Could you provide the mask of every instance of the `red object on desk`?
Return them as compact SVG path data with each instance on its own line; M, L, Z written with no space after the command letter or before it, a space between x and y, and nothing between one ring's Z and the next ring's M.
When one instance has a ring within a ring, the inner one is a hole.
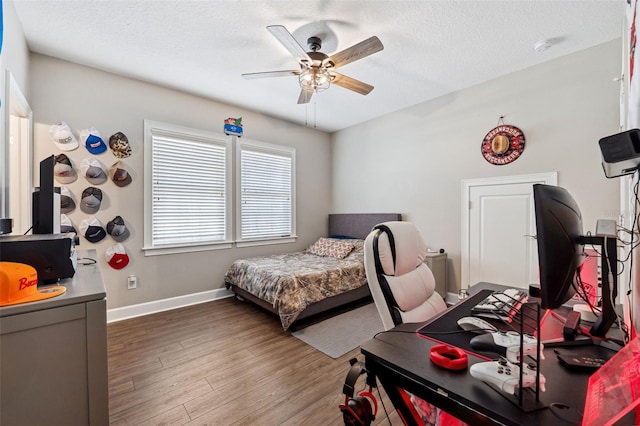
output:
M440 367L450 370L461 370L467 368L468 364L468 358L465 352L459 348L444 344L440 344L431 348L430 353L430 360Z
M640 340L636 338L624 347L589 378L582 426L606 426L613 425L632 410L636 409L635 424L640 424L640 415L638 408L640 401Z

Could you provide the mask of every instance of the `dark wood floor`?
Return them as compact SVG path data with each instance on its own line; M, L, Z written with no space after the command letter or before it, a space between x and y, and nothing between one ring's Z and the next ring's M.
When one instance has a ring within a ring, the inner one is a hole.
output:
M110 424L119 425L342 425L343 421L338 406L343 401L342 386L349 368L348 359L355 357L362 358L358 348L335 360L283 331L278 318L248 303L231 298L114 323L108 325ZM383 389L379 388L389 417L380 409L374 425L402 425Z

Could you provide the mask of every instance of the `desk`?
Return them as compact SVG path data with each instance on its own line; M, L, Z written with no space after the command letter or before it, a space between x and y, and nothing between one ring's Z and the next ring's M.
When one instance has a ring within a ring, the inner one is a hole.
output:
M485 383L470 376L468 370L458 371L445 370L432 363L429 358L430 348L439 343L420 336L416 332L423 327L427 328L448 314L463 310L462 303L451 307L437 317L423 324L402 324L389 331L380 334L361 346L367 369L377 377L403 418L407 419L408 424L412 424L410 412L404 404L398 387L408 391L472 425L537 425L544 424L563 425L576 424L559 419L548 407L528 414ZM560 365L551 348L544 350L545 359L541 361L541 371L547 379L546 392L540 392L540 401L546 405L553 403L561 403L580 411L583 410L589 373L570 371ZM469 365L487 360L470 354ZM470 340L475 334L468 332L457 334L461 336L467 335ZM459 330L454 320L450 327L451 331Z
M66 292L56 297L35 302L0 307L0 422L3 426L20 425L105 425L109 424L105 287L98 264L90 265L79 265L73 278L61 280L59 284L66 287ZM98 259L95 250L78 250L78 256Z

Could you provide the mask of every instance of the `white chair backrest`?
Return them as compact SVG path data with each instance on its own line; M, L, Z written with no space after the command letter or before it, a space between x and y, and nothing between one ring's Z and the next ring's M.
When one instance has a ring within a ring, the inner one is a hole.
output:
M435 292L435 279L430 269L423 263L426 253L426 245L418 230L412 222L386 222L375 226L365 240L364 251L365 269L369 286L375 303L386 331L401 323L425 321L434 315L446 309L446 305L440 295Z

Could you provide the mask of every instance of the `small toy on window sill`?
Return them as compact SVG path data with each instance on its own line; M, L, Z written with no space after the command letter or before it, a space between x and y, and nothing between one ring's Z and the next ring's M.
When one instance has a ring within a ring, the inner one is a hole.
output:
M224 133L228 135L232 135L236 136L241 137L243 132L242 123L242 117L236 118L229 117L225 120L224 125Z

